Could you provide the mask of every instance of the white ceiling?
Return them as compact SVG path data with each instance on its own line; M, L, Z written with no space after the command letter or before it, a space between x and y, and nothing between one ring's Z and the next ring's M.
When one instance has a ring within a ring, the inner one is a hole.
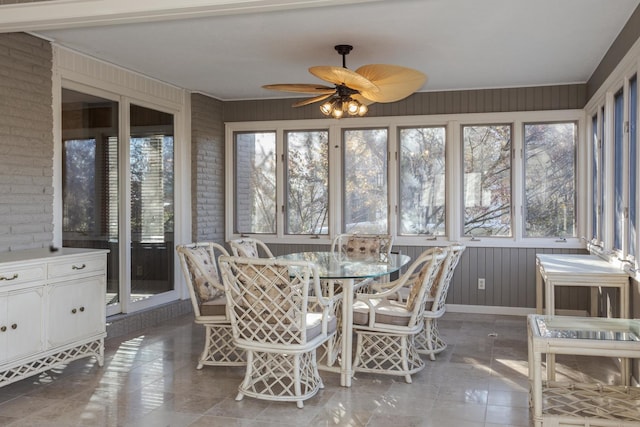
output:
M335 44L352 44L355 48L347 58L347 68L355 69L364 64L379 63L395 64L418 69L430 77L420 91L493 88L579 83L587 81L637 6L640 0L474 0L387 0L358 2L337 6L332 1L302 8L293 4L259 13L253 8L220 14L206 14L201 18L159 20L111 25L49 30L33 31L60 44L178 86L223 100L282 98L292 95L262 89L261 85L276 83L321 83L306 70L315 65L341 65L341 57L333 50Z

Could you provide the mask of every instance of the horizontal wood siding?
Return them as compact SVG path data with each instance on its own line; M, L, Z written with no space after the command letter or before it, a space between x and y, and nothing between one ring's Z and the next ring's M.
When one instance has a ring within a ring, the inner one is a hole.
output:
M535 289L536 277L535 258L538 253L581 254L587 251L575 249L497 248L485 247L472 247L466 249L454 274L447 301L449 304L535 308ZM557 291L557 307L572 310L587 310L589 306L589 294L586 289L561 287ZM295 252L331 249L326 245L281 245L269 244L275 255ZM414 260L426 247L394 246L392 250L408 255ZM478 278L485 278L487 288L483 291L477 289Z
M426 115L526 111L568 109L582 109L586 103L586 84L575 84L537 87L452 91L416 93L400 101L392 103L377 103L371 105L367 117L382 116ZM251 121L318 119L326 117L320 113L317 103L302 107L294 108L290 106L301 98L271 99L273 100L229 101L224 102L224 122Z

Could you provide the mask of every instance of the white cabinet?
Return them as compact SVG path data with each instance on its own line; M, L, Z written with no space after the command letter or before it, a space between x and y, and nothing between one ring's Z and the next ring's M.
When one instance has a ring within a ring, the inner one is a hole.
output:
M49 291L49 309L48 324L55 324L56 328L50 328L48 336L48 345L55 346L62 345L76 340L80 338L85 338L103 332L105 327L105 284L101 277L92 276L84 279L72 280L51 285Z
M0 353L0 364L9 360L35 353L43 350L42 328L43 304L42 287L38 287L6 293L0 296L0 347L8 351Z
M84 357L95 356L102 367L104 354L105 320L106 250L62 248L54 252L44 249L21 251L0 254L0 387L47 370L57 365Z

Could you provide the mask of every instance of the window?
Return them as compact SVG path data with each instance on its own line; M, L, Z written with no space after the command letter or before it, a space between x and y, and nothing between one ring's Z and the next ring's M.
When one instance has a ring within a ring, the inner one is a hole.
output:
M613 220L614 231L613 248L618 251L622 250L622 236L624 225L624 213L625 203L623 193L623 176L625 169L623 162L624 148L623 149L624 139L624 100L623 91L621 90L614 95L614 194L614 222Z
M329 245L338 233L392 234L396 245L416 246L443 245L450 241L464 241L469 244L502 247L582 247L577 236L581 233L578 208L587 206L586 182L577 180L582 158L577 156L579 132L585 118L582 110L563 111L362 118L338 121L326 119L230 123L226 125L226 166L231 173L226 178L226 195L233 203L227 204L225 238L234 239L246 234L256 234L269 244Z
M629 222L628 235L629 247L628 254L635 258L637 250L637 202L637 186L638 172L637 168L638 158L637 146L638 142L637 125L638 115L637 76L634 76L629 83Z
M276 233L276 137L275 132L235 133L235 198L235 233Z
M63 146L64 171L63 194L63 204L64 208L63 221L64 232L75 232L87 235L95 235L99 233L96 227L96 215L97 211L96 200L96 139L73 139L64 141Z
M445 176L445 127L422 127L420 128L401 128L399 134L400 154L399 177L400 235L424 235L441 236L446 233Z
M328 186L329 175L328 154L328 131L287 131L285 135L287 158L286 166L287 200L285 211L286 217L286 234L328 234L328 205L329 201Z
M464 225L463 232L465 236L512 236L511 221L511 126L507 124L502 125L475 125L463 126L463 160L464 188L463 192L464 208Z
M599 181L598 177L599 173L599 159L600 155L599 151L598 124L598 119L597 115L593 115L592 118L591 148L593 153L592 158L591 172L592 176L591 185L592 183L592 219L591 223L592 231L591 239L597 241L598 239L598 229L599 208L598 185Z
M576 233L575 214L575 168L576 146L576 123L528 123L524 125L525 215L525 237L575 237Z
M140 301L174 289L173 271L174 239L174 121L173 114L131 104L130 111L129 165L130 173L131 275L131 290L130 301Z
M344 198L343 205L344 231L348 233L361 233L365 234L388 233L387 159L388 129L360 129L358 130L345 130L343 135L344 147Z
M118 155L119 146L118 141L119 128L118 117L119 103L105 98L64 88L62 92L62 151L63 167L62 204L63 218L62 237L64 246L75 247L110 249L107 258L108 265L107 274L106 305L114 307L121 301L119 238L119 222ZM120 308L113 308L119 312Z

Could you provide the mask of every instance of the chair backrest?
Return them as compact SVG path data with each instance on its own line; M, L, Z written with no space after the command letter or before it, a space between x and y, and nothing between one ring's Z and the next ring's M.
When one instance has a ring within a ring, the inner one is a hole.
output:
M393 243L393 237L388 234L380 234L376 235L366 234L339 234L334 238L331 248L332 253L341 255L353 259L375 259L384 262L388 262Z
M247 257L221 256L219 262L225 288L234 337L238 341L253 344L259 343L273 345L303 345L307 343L307 319L310 285L314 294L319 296L320 288L317 266L309 262ZM326 324L324 330L326 335Z
M455 242L445 248L447 255L441 266L435 286L431 291L431 295L434 299L429 310L433 312L444 311L448 290L456 267L466 247L460 243Z
M442 264L446 258L446 251L440 248L435 247L423 251L409 267L399 280L399 286L406 286L410 287L410 292L405 304L407 309L412 312L411 319L409 325L413 325L417 322L421 321L425 308L426 303L430 290L436 281Z
M200 305L206 302L224 296L224 286L220 276L216 259L216 252L218 255L229 255L224 247L214 242L202 242L197 243L177 245L176 249L191 299L195 316L201 316Z
M272 258L274 257L271 251L263 241L253 238L240 238L242 239L231 240L228 242L234 256L254 258L261 258L261 253L267 258Z

